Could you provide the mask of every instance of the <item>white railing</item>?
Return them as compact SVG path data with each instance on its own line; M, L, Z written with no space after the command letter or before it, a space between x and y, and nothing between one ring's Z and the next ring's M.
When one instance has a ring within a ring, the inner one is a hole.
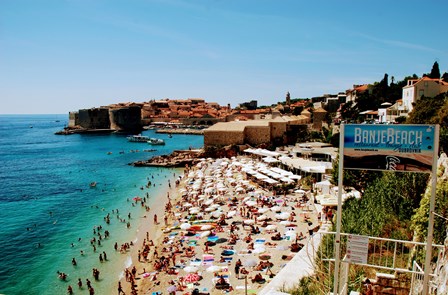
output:
M417 295L422 294L423 288L423 282L424 274L423 269L419 266L417 262L413 261L412 272L413 270L411 281L410 295Z
M356 263L358 265L397 272L408 273L414 273L419 274L422 272L413 269L412 261L419 260L415 256L420 253L425 253L426 243L399 240L375 237L369 237L368 258L366 264ZM334 246L333 239L323 239L320 250L319 257L324 261L334 261ZM346 253L348 233L341 233L341 257L344 257ZM443 250L443 245L433 245L433 254L434 256L438 255L439 250ZM331 235L335 236L336 232L319 232L324 235ZM330 256L327 255L331 252Z

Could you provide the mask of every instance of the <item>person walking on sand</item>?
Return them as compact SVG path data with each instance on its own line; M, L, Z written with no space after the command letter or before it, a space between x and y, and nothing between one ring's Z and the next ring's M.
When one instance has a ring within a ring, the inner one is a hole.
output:
M125 295L125 294L122 288L121 283L122 282L118 282L118 295L124 294Z
M154 224L158 224L158 221L157 214L154 214Z

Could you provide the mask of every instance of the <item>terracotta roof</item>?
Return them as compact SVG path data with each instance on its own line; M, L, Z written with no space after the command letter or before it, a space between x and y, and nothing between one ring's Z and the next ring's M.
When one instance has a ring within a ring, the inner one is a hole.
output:
M361 85L353 89L359 92L362 92L367 90L369 85L367 84L363 84L365 85Z

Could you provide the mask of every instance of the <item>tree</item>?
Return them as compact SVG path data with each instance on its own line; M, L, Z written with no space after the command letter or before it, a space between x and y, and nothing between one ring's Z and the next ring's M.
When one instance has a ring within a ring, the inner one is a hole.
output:
M439 66L438 62L436 62L438 61L434 62L431 72L428 76L430 78L436 79L440 79L441 77Z
M444 72L443 76L442 74L442 79L447 82L448 82L448 73L446 72Z

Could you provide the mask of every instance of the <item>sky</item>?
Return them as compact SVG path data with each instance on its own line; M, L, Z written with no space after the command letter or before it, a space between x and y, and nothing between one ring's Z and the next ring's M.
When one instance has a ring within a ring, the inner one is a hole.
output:
M291 98L306 98L345 91L354 85L380 81L386 73L398 80L413 74L430 73L434 61L438 62L442 73L448 70L448 42L446 24L447 0L416 1L386 0L365 1L329 0L144 0L0 0L0 114L62 114L80 109L95 107L121 102L139 102L166 98L175 99L198 98L234 107L243 102L257 100L259 105L269 105L285 100L286 92L291 92Z

